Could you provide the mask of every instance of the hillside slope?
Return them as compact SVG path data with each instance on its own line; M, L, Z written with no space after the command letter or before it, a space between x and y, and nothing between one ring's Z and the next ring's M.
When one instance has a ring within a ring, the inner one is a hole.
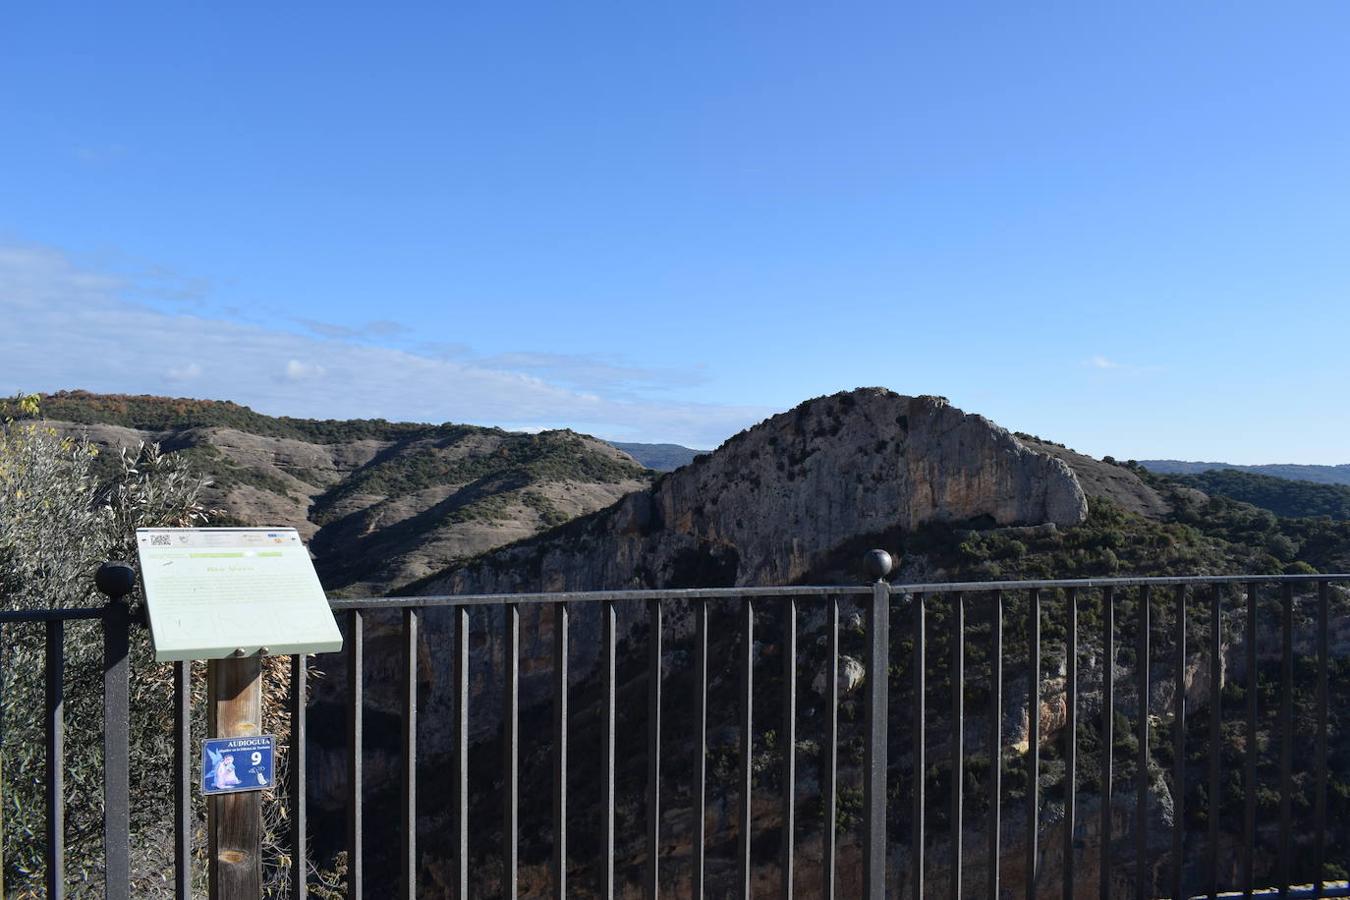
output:
M1310 517L1325 516L1339 520L1350 520L1350 485L1323 483L1274 477L1236 469L1217 469L1191 475L1172 475L1168 477L1175 481L1212 495L1220 495L1266 509L1284 517Z
M611 445L631 456L645 467L659 472L673 471L690 463L702 452L678 444L660 443L638 443L609 441Z
M1187 475L1216 470L1232 470L1292 480L1310 481L1322 484L1350 485L1350 464L1330 465L1280 464L1240 465L1219 462L1195 462L1176 460L1141 460L1139 464L1149 470L1161 474L1180 474Z
M106 448L133 446L142 441L159 442L165 451L183 454L213 482L206 499L225 514L216 523L294 526L310 544L323 583L330 592L380 595L454 563L602 508L649 483L653 474L603 441L565 430L526 434L466 425L391 423L382 420L320 421L266 416L234 403L65 392L41 398L42 416L64 434L81 435Z

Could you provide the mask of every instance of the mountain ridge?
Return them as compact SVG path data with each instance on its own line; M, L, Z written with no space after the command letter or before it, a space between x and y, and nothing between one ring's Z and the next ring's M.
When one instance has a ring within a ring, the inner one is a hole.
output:
M213 479L205 500L224 514L214 517L217 524L294 525L309 544L324 586L332 594L383 595L453 562L517 540L607 505L650 482L653 474L624 453L597 439L565 429L532 434L454 423L435 425L367 420L312 420L267 416L232 402L68 392L40 396L40 416L58 431L112 450L145 442L159 443L165 452L183 454L199 472ZM26 418L13 401L2 401L0 417Z
M1311 481L1316 483L1350 485L1350 463L1333 465L1294 464L1267 464L1247 465L1218 462L1197 462L1169 459L1138 460L1139 465L1159 474L1177 474L1190 475L1215 470L1235 470L1291 480Z

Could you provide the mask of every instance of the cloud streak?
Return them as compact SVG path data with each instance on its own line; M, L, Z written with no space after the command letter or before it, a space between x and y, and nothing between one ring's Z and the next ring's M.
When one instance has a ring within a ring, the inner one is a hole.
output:
M452 421L520 428L564 425L621 439L670 441L709 447L776 410L765 408L657 400L641 396L633 386L676 386L681 375L626 366L620 362L557 354L504 354L494 357L450 356L374 344L361 337L385 328L379 321L345 334L340 328L301 334L204 314L162 310L130 301L140 286L127 278L83 270L55 249L27 246L0 246L0 306L7 324L0 332L0 392L81 388L102 392L161 393L190 385L194 396L234 400L267 413L320 418L367 418L435 422Z
M1100 371L1109 371L1124 374L1143 374L1161 371L1161 366L1141 366L1122 363L1102 355L1094 355L1084 362L1084 366Z

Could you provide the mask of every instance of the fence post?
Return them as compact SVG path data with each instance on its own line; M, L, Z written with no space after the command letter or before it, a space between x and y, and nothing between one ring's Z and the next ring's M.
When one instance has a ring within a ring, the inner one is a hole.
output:
M129 896L130 866L129 859L129 643L130 613L126 599L136 584L136 571L124 562L106 562L97 569L95 580L97 588L109 598L103 617L104 637L104 810L103 835L105 854L105 897L109 900L126 900Z
M262 795L257 790L211 796L208 801L208 835L209 895L212 900L256 900L261 897L261 869ZM253 656L208 660L210 735L214 737L255 736L261 734L261 656Z
M890 555L884 551L872 550L866 554L864 562L866 575L875 582L867 613L866 740L864 770L864 896L870 900L884 900L887 850L886 832L888 687L889 656L888 652L890 587L885 580L893 565Z

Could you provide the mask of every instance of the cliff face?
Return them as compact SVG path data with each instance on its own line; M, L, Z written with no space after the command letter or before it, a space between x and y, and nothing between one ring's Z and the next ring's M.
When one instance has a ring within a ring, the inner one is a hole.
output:
M1022 442L981 416L966 414L937 397L907 397L882 389L862 389L809 401L735 436L714 453L666 476L648 490L631 494L613 507L558 530L487 555L421 584L425 593L477 593L707 585L789 584L799 579L845 541L897 528L908 530L927 522L985 520L1001 525L1052 523L1063 527L1081 522L1087 514L1086 495L1069 464Z
M809 401L728 440L722 447L608 508L419 583L418 593L445 594L691 586L789 584L802 579L843 544L895 529L908 530L933 521L1073 525L1087 517L1086 497L1072 470L1062 461L1026 446L1002 428L934 397L906 397L882 389L865 389ZM452 617L437 609L421 617L420 755L448 764L454 717L451 662ZM475 746L488 749L498 739L504 666L501 609L476 607L470 614L470 732ZM555 615L549 605L520 606L522 722L547 722L553 688L552 643ZM579 722L593 715L601 622L596 604L573 604L569 675L578 699L572 715ZM370 615L367 624L367 712L397 717L397 698L388 690L398 679L377 677L371 667L399 657L397 617ZM313 716L340 722L344 658L325 658L329 674L317 686ZM311 794L317 808L337 809L341 803L340 758L315 753L316 790ZM617 614L624 659L630 659L648 625L644 603L620 603ZM666 668L675 671L681 638L691 629L692 609L686 602L665 604L665 629L671 637ZM368 747L367 790L389 789L376 773L397 771ZM735 628L718 627L711 653L729 661ZM625 700L618 714L639 734L645 706ZM776 646L771 604L757 633L765 654ZM802 634L820 627L820 608L803 609ZM638 672L624 675L620 695L630 696L631 680L645 677ZM676 720L688 710L679 705L666 711Z

